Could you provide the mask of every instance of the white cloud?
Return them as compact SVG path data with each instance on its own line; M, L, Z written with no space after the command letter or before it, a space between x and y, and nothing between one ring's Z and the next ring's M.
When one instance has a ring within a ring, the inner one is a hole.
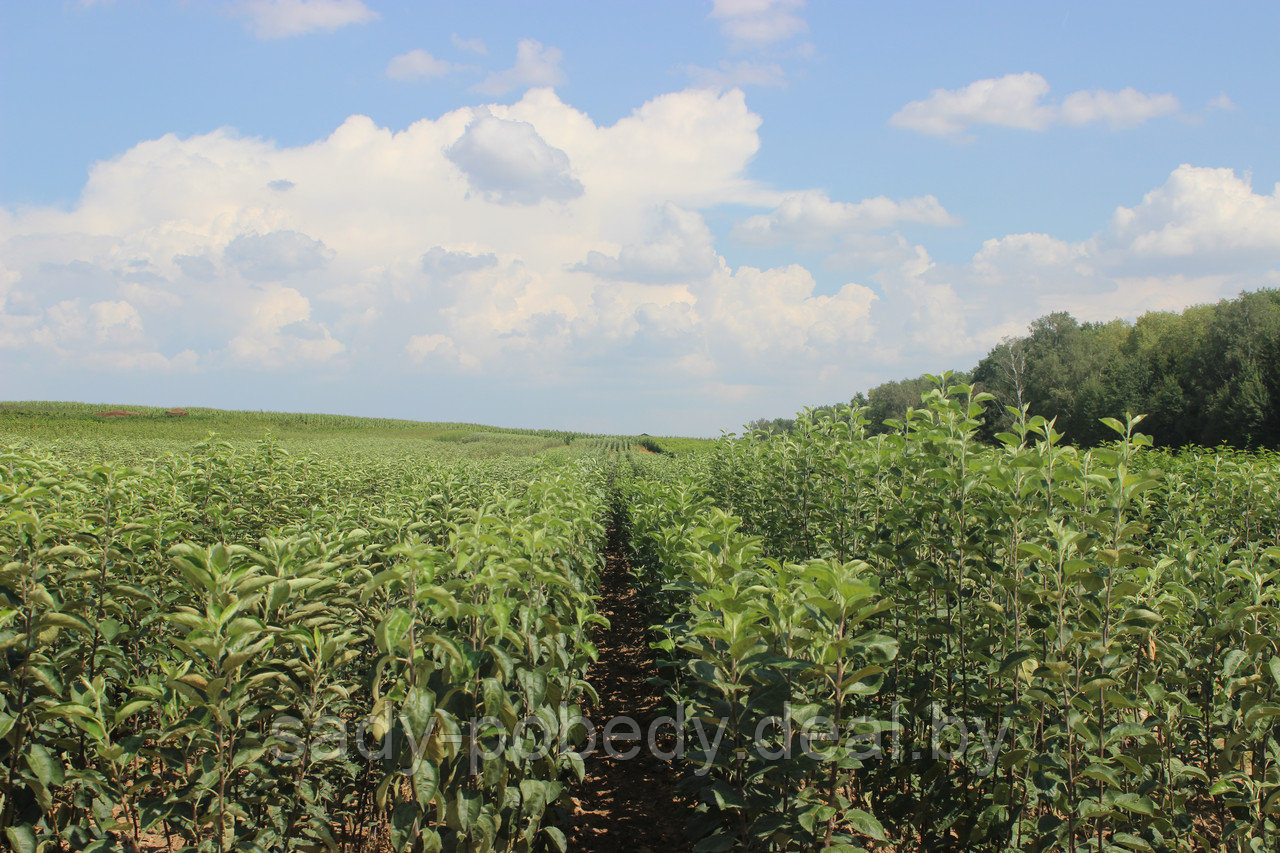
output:
M446 155L466 176L471 187L486 198L501 204L533 205L545 200L562 201L578 197L583 193L583 186L573 175L569 159L565 152L548 144L529 122L500 119L490 115L480 117L469 124L460 138L446 150Z
M794 362L777 362L778 367L769 368L770 359L792 357L803 361L847 357L870 337L870 310L877 297L871 289L855 283L845 284L835 295L817 295L814 276L802 266L792 265L784 268L764 270L741 266L735 273L721 273L697 300L697 314L711 330L711 342L730 345L734 354L747 360L738 363L752 371L763 369L790 371L799 366Z
M553 47L546 47L533 39L523 39L517 45L516 60L513 67L489 75L472 88L479 93L489 95L501 95L513 89L525 89L537 87L553 87L564 82L566 78L560 67L563 52Z
M542 88L511 105L463 108L394 132L354 115L325 138L292 148L222 130L186 138L168 136L145 142L93 168L78 204L69 209L0 210L1 299L0 344L48 366L74 361L91 352L127 354L141 365L164 357L174 370L199 367L210 381L229 370L376 369L379 363L401 364L408 340L436 334L466 347L451 363L479 370L568 370L570 365L623 350L636 352L692 326L693 280L722 265L698 211L703 206L775 197L744 176L758 145L758 118L747 109L741 92L683 91L657 97L610 126L599 126ZM90 305L125 302L136 310L143 336L126 349L108 347L93 329ZM58 342L78 315L82 346L39 346L36 338ZM594 250L614 262L610 270L573 272ZM81 309L53 322L54 306L79 299ZM443 343L431 349L436 366L449 351Z
M217 274L217 266L208 256L203 256L180 254L172 258L173 263L184 276L192 280L200 282L210 282Z
M1254 192L1248 181L1229 170L1184 165L1173 171L1164 185L1147 193L1136 207L1117 207L1110 223L1088 239L1072 243L1044 234L1014 234L987 240L964 269L946 271L953 280L964 281L965 314L982 319L974 328L1017 327L1049 311L1067 310L1088 321L1132 317L1149 310L1175 310L1194 303L1212 301L1275 281L1280 260L1280 186L1269 195Z
M332 252L321 242L293 230L282 230L260 235L256 233L239 235L230 242L224 251L224 257L229 266L234 267L247 279L260 282L281 280L295 274L311 272L323 266L332 256Z
M349 25L369 23L380 16L359 0L241 0L232 6L235 13L245 17L252 32L260 39L273 39L297 36L319 31L331 32Z
M797 14L805 5L804 0L714 0L710 18L718 23L723 33L737 42L754 45L766 44L792 37L807 30L807 23Z
M485 43L481 39L477 38L465 39L455 33L451 35L451 41L454 46L462 50L482 55L488 55L488 49Z
M136 310L127 303L94 303L86 313L79 298L59 302L48 308L44 314L45 324L36 335L52 345L64 348L77 348L89 343L110 345L113 327L117 327L124 339L121 343L132 343L141 329Z
M1170 94L1150 95L1128 88L1117 92L1099 91L1079 91L1069 94L1059 105L1046 101L1051 86L1040 74L1027 72L979 80L957 90L936 89L927 99L911 102L890 118L892 125L933 136L958 137L974 126L993 125L1040 132L1055 124L1081 125L1105 121L1112 128L1132 127L1158 116L1175 112L1181 107L1176 98Z
M1066 242L1046 234L1024 233L986 240L970 262L969 271L982 293L989 294L993 302L1006 305L1030 302L1040 305L1080 294L1095 294L1106 287L1106 279L1099 275L1095 260L1084 244Z
M1178 100L1170 94L1148 95L1129 87L1117 92L1097 91L1080 91L1072 93L1064 99L1058 112L1060 121L1065 124L1076 125L1104 122L1114 129L1133 127L1159 116L1174 113L1181 107Z
M21 279L21 275L16 271L9 269L0 261L0 312L4 311L10 289Z
M786 85L786 75L779 64L744 60L738 61L722 60L714 69L693 65L686 65L683 70L695 85L716 89L727 89L740 86L759 86L778 87Z
M393 79L412 81L413 80L427 80L447 75L456 69L455 65L447 61L437 59L423 49L415 49L391 59L386 68L386 75Z
M32 314L13 314L0 311L0 349L38 351L81 369L125 372L195 369L199 360L197 354L187 348L170 357L151 349L155 342L145 332L141 315L134 305L124 300L96 301L85 307L81 298L58 301Z
M1195 167L1184 163L1176 169L1164 185L1146 194L1141 203L1133 208L1118 207L1103 243L1140 258L1210 258L1230 264L1261 259L1267 263L1280 261L1280 184L1269 195L1255 193L1249 179L1238 177L1232 169Z
M1219 95L1210 100L1207 104L1207 111L1231 111L1237 109L1237 105L1233 101L1226 93L1220 93Z
M824 192L811 190L785 194L781 202L769 213L752 216L735 226L732 236L740 242L755 245L776 245L784 243L795 243L811 246L821 246L834 239L858 232L887 228L903 223L911 223L935 226L953 226L959 223L933 195L897 201L881 196L854 203L832 201Z
M119 344L136 342L142 333L142 325L139 313L131 304L125 301L105 301L91 304L89 321L94 330L99 343Z
M272 286L248 304L243 328L227 345L228 354L232 362L259 368L276 368L301 364L328 362L343 353L346 348L343 343L332 338L327 328L311 321L311 304L296 288Z
M441 334L430 334L411 337L404 349L404 354L415 363L422 365L438 364L448 367L458 367L468 370L474 370L480 366L479 360L458 347L455 341L449 337Z
M655 284L687 283L703 280L722 266L722 262L715 250L712 234L700 214L669 203L663 206L656 226L645 242L624 246L614 255L593 251L589 252L585 261L570 268L576 271L588 272L605 279Z
M438 246L428 250L421 258L421 265L424 272L433 279L446 280L494 266L498 263L497 257L492 253L473 254L465 251L451 251Z
M403 410L408 414L571 426L613 406L620 387L654 418L636 429L710 430L777 409L840 398L882 379L973 363L988 344L1051 309L1127 316L1146 307L1175 307L1280 280L1280 197L1230 170L1181 167L1161 186L1123 207L1089 239L1071 243L1051 234L995 235L962 264L944 264L894 229L912 224L946 226L955 220L933 196L840 202L817 190L778 192L751 179L748 168L759 147L758 121L739 90L690 89L656 97L611 125L600 125L546 89L533 89L513 104L460 108L395 131L354 115L323 139L291 147L226 131L149 140L94 166L78 202L70 208L0 210L0 338L10 396L33 396L53 377L92 369L103 394L126 399L141 369L178 373L194 400L219 387L228 401L255 380L270 394L282 370L303 381L311 409L416 388L433 405L459 400L451 410ZM749 210L734 235L752 244L807 243L828 254L821 271L789 263L770 269L738 265L721 254L711 218L742 206ZM530 414L529 401L556 400L555 407ZM275 398L237 398L239 405L266 406Z

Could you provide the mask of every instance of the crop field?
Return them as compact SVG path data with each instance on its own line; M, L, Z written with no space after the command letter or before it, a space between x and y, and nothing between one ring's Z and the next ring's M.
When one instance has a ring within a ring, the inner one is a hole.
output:
M705 441L306 416L159 410L36 404L0 405L0 835L12 851L221 851L860 850L1275 851L1280 837L1280 457L1271 452L1155 450L1135 418L1107 421L1115 440L1086 451L1069 445L1044 418L1017 417L993 446L978 437L990 398L946 376L888 433L869 435L865 410L841 408L799 418L794 432Z

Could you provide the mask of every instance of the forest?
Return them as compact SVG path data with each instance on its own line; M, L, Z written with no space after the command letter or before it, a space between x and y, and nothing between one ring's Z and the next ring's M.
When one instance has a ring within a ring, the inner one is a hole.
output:
M989 439L1010 426L1011 414L999 412L1002 406L1027 407L1030 414L1056 419L1056 427L1072 442L1090 447L1113 436L1100 418L1122 416L1125 412L1146 414L1142 429L1157 445L1171 447L1227 444L1238 448L1277 447L1280 439L1280 290L1266 289L1179 312L1149 312L1135 321L1081 322L1061 311L1034 320L1025 336L1005 338L973 368L956 374L997 399L982 432ZM854 407L867 406L872 432L886 431L884 420L903 417L935 383L923 376L884 383L849 400ZM749 422L748 431L785 432L794 428L795 419L782 418Z

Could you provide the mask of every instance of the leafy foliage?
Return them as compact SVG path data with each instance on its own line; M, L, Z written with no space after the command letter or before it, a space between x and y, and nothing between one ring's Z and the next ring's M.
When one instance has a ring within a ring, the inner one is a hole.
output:
M560 463L402 464L289 455L269 440L244 453L212 439L192 453L166 456L139 466L89 465L19 450L0 456L0 537L6 557L0 576L0 828L12 850L121 850L160 836L184 850L339 850L379 832L397 850L530 850L564 845L554 814L566 780L581 777L581 706L592 692L583 675L595 652L589 633L599 621L592 599L608 495L602 466L584 457Z
M804 850L873 843L882 827L898 849L1139 850L1265 850L1280 836L1280 460L1272 453L1153 451L1136 418L1103 420L1113 439L1087 451L1064 444L1054 422L1015 409L994 447L981 439L991 396L943 374L915 408L887 424L891 432L871 435L866 407L800 416L792 433L723 441L714 457L633 488L632 521L661 625L673 696L707 718L739 720L726 735L734 745L704 779L706 849ZM856 725L841 731L841 745L879 736L879 749L818 761L767 761L738 747L737 734L784 703Z

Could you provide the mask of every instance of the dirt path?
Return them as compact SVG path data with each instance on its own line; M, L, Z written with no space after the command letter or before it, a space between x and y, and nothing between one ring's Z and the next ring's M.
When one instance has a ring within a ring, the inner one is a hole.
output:
M677 800L675 767L651 755L643 739L653 721L667 714L661 695L647 680L656 675L645 615L631 576L622 532L616 523L610 529L599 609L610 621L610 628L598 635L599 660L589 669L588 678L599 692L600 702L587 716L599 727L618 716L630 716L641 726L641 751L631 760L610 758L602 747L586 760L586 780L572 792L574 809L570 833L569 853L680 853L689 849L683 838L683 829L692 812L688 804ZM637 745L631 741L615 741L616 752L623 753Z

